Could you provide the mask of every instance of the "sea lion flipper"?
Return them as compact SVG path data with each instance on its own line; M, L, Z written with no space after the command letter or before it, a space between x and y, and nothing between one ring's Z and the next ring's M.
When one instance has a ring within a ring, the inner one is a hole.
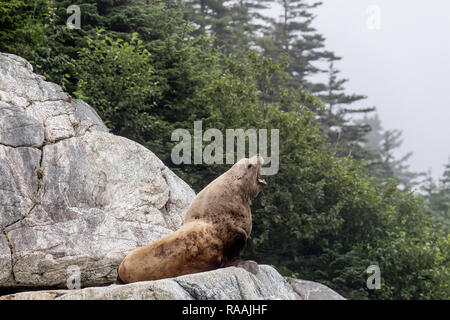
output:
M247 235L245 231L241 228L233 227L229 227L229 239L223 250L225 262L225 267L232 266L236 266L237 263L239 263L242 250L246 247Z
M124 284L125 284L120 277L119 272L119 267L117 267L117 277L115 282L113 283L115 284L119 284L117 285Z

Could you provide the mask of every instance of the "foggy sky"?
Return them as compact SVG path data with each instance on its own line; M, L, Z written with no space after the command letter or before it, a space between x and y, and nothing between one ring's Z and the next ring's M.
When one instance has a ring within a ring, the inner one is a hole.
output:
M341 72L341 76L350 80L346 85L348 93L366 94L369 99L359 102L361 106L376 106L384 129L399 129L403 131L403 144L398 153L399 157L410 151L415 152L409 161L412 170L419 171L432 170L433 177L437 178L442 175L443 167L450 155L450 83L449 79L450 69L450 1L442 0L421 1L417 0L322 0L323 5L315 10L317 17L313 23L314 27L327 38L326 47L344 59L334 64ZM372 30L367 27L368 14L367 10L370 5L377 5L380 10L380 30ZM272 8L271 17L278 8Z

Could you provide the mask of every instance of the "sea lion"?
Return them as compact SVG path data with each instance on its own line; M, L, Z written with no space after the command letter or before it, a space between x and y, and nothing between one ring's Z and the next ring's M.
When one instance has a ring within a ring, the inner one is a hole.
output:
M118 283L129 283L175 277L187 274L207 271L229 266L241 266L253 272L257 272L257 263L252 261L242 262L239 257L252 230L252 220L250 208L251 201L256 197L266 184L264 180L259 178L260 169L264 162L262 157L258 155L248 159L242 159L236 163L226 172L207 185L194 199L188 209L181 228L155 242L143 247L137 248L127 255L118 267Z

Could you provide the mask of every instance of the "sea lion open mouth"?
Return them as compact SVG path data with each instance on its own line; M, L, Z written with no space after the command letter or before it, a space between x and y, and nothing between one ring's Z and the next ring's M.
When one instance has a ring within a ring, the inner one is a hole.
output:
M262 179L259 177L260 173L260 168L262 167L259 167L257 173L256 178L257 176L257 182L258 184L267 185L267 182L263 179Z

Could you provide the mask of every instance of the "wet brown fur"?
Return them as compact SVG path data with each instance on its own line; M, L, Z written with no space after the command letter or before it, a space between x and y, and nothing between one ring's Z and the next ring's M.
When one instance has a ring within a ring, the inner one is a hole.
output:
M195 198L188 209L182 227L176 231L149 245L135 249L123 260L118 269L118 280L123 283L128 283L174 277L182 275L213 270L219 268L238 264L240 260L240 255L252 228L252 221L250 208L251 200L256 197L262 189L263 185L257 182L259 170L262 164L262 158L256 156L250 159L243 159L238 162L229 170L205 187Z

